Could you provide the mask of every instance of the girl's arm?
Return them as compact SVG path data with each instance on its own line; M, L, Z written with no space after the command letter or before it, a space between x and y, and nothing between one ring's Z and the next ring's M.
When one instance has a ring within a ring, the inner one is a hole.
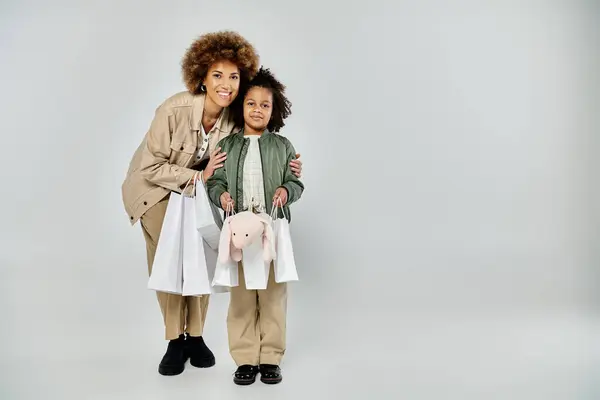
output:
M288 196L286 205L289 205L295 201L299 200L304 190L304 185L292 170L290 165L290 161L296 158L296 152L294 147L291 143L287 138L283 138L286 148L286 166L284 174L284 183L280 186L286 189Z

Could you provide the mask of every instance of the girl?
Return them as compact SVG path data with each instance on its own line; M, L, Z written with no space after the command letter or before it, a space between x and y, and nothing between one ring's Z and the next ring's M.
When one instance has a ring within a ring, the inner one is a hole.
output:
M218 145L230 155L222 168L216 171L206 182L210 200L225 211L231 205L236 212L247 210L271 214L273 204L279 205L277 217L286 217L291 222L289 206L301 197L304 186L293 172L289 164L296 154L293 146L288 139L276 133L284 126L284 119L290 115L291 104L284 94L285 87L266 69L261 68L251 82L243 98L242 110L234 110L234 120L243 120L244 127L241 132L223 139ZM230 352L238 367L234 375L234 383L242 385L253 384L259 372L263 383L279 383L282 379L279 365L286 348L285 336L287 296L286 283L275 283L272 263L267 290L247 290L244 283L243 266L239 263L239 286L232 287L227 322Z

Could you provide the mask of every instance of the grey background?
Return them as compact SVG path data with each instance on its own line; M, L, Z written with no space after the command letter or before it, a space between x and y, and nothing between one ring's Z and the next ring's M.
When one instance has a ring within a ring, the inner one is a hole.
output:
M304 2L164 1L47 2L3 0L0 5L0 115L3 153L0 246L0 399L160 399L177 397L289 399L312 398L449 399L598 399L598 321L599 197L597 178L600 5L597 1L432 1ZM285 131L304 159L305 196L294 208L293 238L302 281L290 286L288 346L282 386L237 388L230 381L235 366L228 356L225 323L228 296L213 296L204 337L217 356L217 367L204 371L189 367L183 375L168 380L155 372L165 345L159 308L153 293L148 290L144 243L140 226L130 227L121 202L120 187L131 155L147 129L157 105L182 87L179 63L185 49L198 34L219 29L235 29L255 44L263 62L287 84L294 111Z

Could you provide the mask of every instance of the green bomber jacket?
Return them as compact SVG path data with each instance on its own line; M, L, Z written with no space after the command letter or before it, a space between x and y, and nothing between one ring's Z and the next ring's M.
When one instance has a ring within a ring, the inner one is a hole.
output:
M272 199L277 188L282 187L286 189L288 194L288 199L283 208L284 216L280 207L277 213L277 218L286 218L291 223L290 205L300 199L304 189L304 185L297 176L293 173L289 164L296 154L294 147L288 139L281 135L265 130L258 140L262 165L266 211L270 216L272 209ZM223 167L216 169L214 173L206 182L206 186L209 198L216 206L222 209L220 198L224 192L229 192L233 199L235 213L240 212L243 204L243 168L249 145L250 139L244 137L244 129L239 132L228 136L221 140L217 145L227 156Z

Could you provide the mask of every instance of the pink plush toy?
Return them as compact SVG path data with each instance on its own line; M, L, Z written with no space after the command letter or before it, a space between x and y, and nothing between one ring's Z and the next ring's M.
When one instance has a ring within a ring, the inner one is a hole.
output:
M230 258L237 262L242 261L242 250L249 245L257 240L262 240L264 260L269 262L275 259L275 252L273 240L273 231L271 225L271 219L269 215L265 213L256 214L250 211L244 211L233 215L226 219L223 225L220 237L219 250L219 262L228 263Z

